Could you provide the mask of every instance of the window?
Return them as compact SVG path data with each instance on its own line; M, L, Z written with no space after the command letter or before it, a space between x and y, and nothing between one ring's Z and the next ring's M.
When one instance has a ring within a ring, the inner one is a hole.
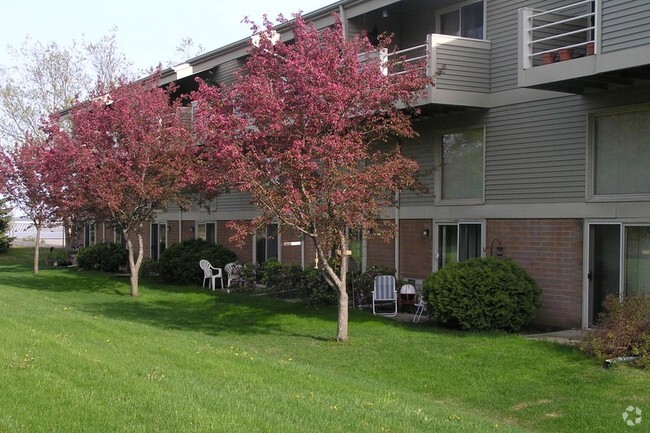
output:
M207 223L201 222L203 223L197 223L196 236L197 239L202 239L210 243L216 243L216 223L212 222Z
M482 253L482 223L454 223L452 224L438 224L437 255L437 268L441 269L450 263L461 262L472 258L481 257Z
M650 109L643 110L595 115L592 122L592 148L593 158L592 162L593 178L591 184L594 196L609 197L647 199L650 194L650 141Z
M484 127L474 128L454 131L443 134L441 142L441 190L439 194L441 200L461 200L482 201L483 197L484 171Z
M439 32L442 34L477 39L485 39L484 28L484 1L473 2L467 2L453 8L442 12L439 16Z
M650 296L650 226L626 226L625 231L625 283L626 295L641 295Z

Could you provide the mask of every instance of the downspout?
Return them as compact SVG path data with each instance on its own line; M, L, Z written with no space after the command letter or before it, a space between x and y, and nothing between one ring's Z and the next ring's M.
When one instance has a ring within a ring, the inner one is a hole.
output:
M178 223L179 221L178 227L179 225L178 232L178 243L181 243L182 241L182 207L179 206L179 218Z
M399 278L400 274L400 256L399 252L400 248L400 208L399 203L400 195L399 191L396 191L395 221L396 230L395 241L395 248L394 255L396 274L396 278Z

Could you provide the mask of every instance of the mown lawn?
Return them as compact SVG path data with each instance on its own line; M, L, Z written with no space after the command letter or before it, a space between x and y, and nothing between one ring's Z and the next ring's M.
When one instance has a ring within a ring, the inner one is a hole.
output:
M575 349L499 333L462 333L436 328L426 323L415 324L374 317L368 312L351 311L349 343L335 343L336 311L252 296L208 292L196 287L173 287L144 280L139 298L129 297L128 281L105 274L67 269L43 269L38 276L31 275L29 249L12 249L9 255L0 255L0 432L394 432L583 432L650 431L650 373L623 366L605 370L600 363L585 358ZM632 429L623 422L622 412L630 405L641 408L648 418Z

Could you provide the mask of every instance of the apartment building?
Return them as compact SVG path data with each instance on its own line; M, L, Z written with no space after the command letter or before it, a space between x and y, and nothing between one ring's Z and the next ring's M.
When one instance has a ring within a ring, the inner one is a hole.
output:
M387 265L395 268L400 277L419 281L450 262L488 255L508 257L523 265L542 288L542 304L536 322L554 328L585 328L592 325L606 294L630 295L650 292L650 62L650 2L640 0L343 0L304 16L319 27L333 25L332 12L340 14L348 37L360 34L372 38L382 32L394 33L395 50L408 57L428 57L428 71L441 73L421 104L422 115L414 121L420 137L404 144L403 151L420 163L422 178L429 188L429 193L401 192L398 206L387 213L400 230L391 243L361 238L353 243L355 266ZM311 265L311 248L289 232L278 235L276 223L253 235L244 247L230 245L227 221L252 218L257 212L243 193L225 193L206 206L189 209L168 208L151 225L146 247L149 257L157 258L166 245L196 236L231 247L243 263L277 257L281 262ZM242 40L199 56L163 72L163 82L175 81L185 90L191 89L197 76L219 83L229 83L245 59L248 40ZM285 24L277 29L286 41L292 34ZM103 239L114 240L111 228L101 230Z

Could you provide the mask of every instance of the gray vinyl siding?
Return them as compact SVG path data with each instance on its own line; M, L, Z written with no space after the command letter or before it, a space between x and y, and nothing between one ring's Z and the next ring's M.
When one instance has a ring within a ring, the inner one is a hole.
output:
M420 136L403 144L402 149L403 154L408 157L417 161L420 167L419 172L419 181L427 188L427 192L415 191L402 191L400 195L400 206L404 207L415 206L425 206L434 204L434 183L435 155L434 151L435 141L432 125L426 125L422 124L416 127L419 131Z
M579 97L566 97L490 109L487 131L485 189L486 203L520 202L563 202L584 201L585 194L586 118L583 103Z
M216 212L242 212L253 211L257 208L250 203L251 197L247 194L236 192L232 192L228 193L222 194L216 199Z
M575 0L540 1L519 0L489 0L487 11L487 39L492 42L491 83L492 92L504 91L518 88L518 44L520 36L518 26L518 9L525 7L530 7L542 10L549 10L577 2Z
M446 43L437 45L436 52L436 59L438 67L444 67L442 74L436 81L436 89L471 92L490 93L490 44L486 41L476 41L464 39L457 39Z
M650 44L650 1L644 0L608 0L603 2L602 8L603 12L601 52L603 53Z
M232 60L219 65L216 71L215 78L217 83L224 84L231 84L234 80L234 73L238 71L243 64L243 60Z

